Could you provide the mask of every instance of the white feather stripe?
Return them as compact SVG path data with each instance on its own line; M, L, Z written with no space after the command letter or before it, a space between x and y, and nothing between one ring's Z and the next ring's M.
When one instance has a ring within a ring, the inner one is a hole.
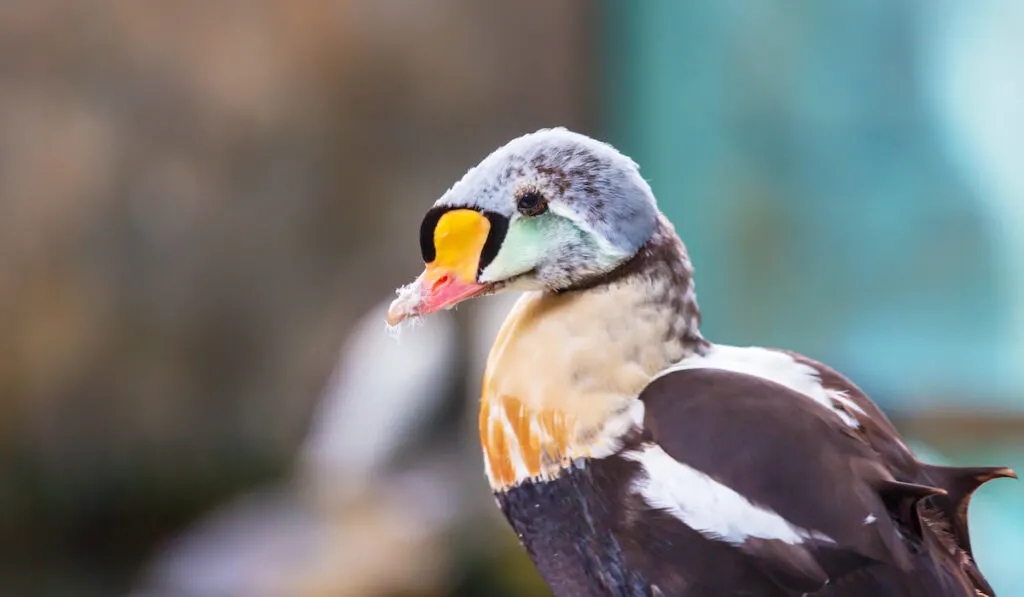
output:
M483 456L485 475L491 485L494 486L494 476L490 464L490 460L487 456L486 450L483 450Z
M798 544L810 539L833 543L831 538L820 532L797 527L772 510L757 505L727 486L716 481L704 473L675 460L660 447L655 445L642 450L624 453L625 457L640 463L646 472L634 482L634 488L651 507L664 509L688 526L708 537L737 545L743 544L748 538L779 540L789 544Z
M703 368L725 370L755 376L784 386L810 398L836 415L848 426L855 429L861 427L856 419L834 404L832 400L834 394L827 391L822 384L817 371L813 368L797 361L787 354L782 352L758 347L738 347L715 344L704 355L694 354L661 372L658 377L677 371Z
M863 415L867 416L867 414L862 407L851 399L849 397L847 392L843 390L829 390L829 395L832 399L841 403L847 407Z
M504 435L509 446L507 454L510 459L515 475L516 479L525 479L531 477L530 473L521 452L517 436L508 418L506 410L504 408L500 409L500 423L504 428Z

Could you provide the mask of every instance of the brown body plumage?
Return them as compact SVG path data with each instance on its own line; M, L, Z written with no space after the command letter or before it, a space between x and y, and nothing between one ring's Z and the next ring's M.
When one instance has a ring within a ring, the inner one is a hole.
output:
M1013 475L1010 470L938 467L918 461L880 410L849 380L819 362L782 350L715 345L702 337L690 263L683 246L629 159L592 140L557 129L523 137L492 154L441 199L425 220L422 237L427 270L388 316L392 322L510 287L526 290L495 341L484 378L479 428L487 474L501 508L557 596L643 595L789 597L804 595L898 597L992 595L971 554L966 508L973 491L988 479Z

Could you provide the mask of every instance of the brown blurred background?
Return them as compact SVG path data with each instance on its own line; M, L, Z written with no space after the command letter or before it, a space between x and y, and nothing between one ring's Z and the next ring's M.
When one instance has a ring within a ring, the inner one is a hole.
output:
M361 314L417 268L416 229L422 210L470 166L501 141L546 123L589 129L589 8L582 2L365 1L137 2L133 0L51 1L5 3L0 11L0 331L0 595L109 595L125 591L129 580L162 540L216 503L243 488L282 475L293 459L346 332Z
M609 138L636 155L693 250L708 292L701 303L728 341L804 349L857 376L912 357L915 345L860 332L871 324L905 320L922 305L895 291L858 300L828 277L838 261L807 255L866 260L852 241L873 234L898 238L894 246L872 242L881 262L907 265L890 276L938 297L939 276L914 265L913 253L952 238L993 263L969 262L965 269L990 273L963 300L964 322L995 311L990 295L1024 301L1005 277L1024 261L979 222L1007 219L983 208L986 189L936 177L948 167L939 126L923 50L957 33L926 33L932 9L909 1L877 3L855 14L808 3L747 13L735 2L692 10L657 1L635 11L610 3L521 1L275 0L229 1L48 0L0 5L0 530L0 596L141 596L544 595L535 574L491 508L471 430L478 361L504 305L459 310L434 331L396 343L371 325L381 301L418 270L417 229L423 210L468 168L509 137L558 124ZM977 443L1001 423L1000 441L1020 453L1022 395L1012 379L994 390L997 407L921 410L933 387L895 386L882 374L865 382L918 438L940 441L965 430L986 459L1004 457ZM380 404L384 442L393 422L408 414L408 441L364 470L315 464L365 445L344 409L337 432L321 409L331 400ZM376 388L369 373L389 370L391 350L409 364L437 351L431 370L401 386ZM1018 492L1006 511L993 506L980 528L1024 528ZM339 376L371 380L331 386L339 349L347 341ZM952 209L923 221L909 205L942 205ZM1024 586L1019 570L1002 563L1002 586ZM894 308L871 320L856 310L869 301ZM1024 320L1007 315L981 327L1007 330ZM960 356L917 359L937 369ZM443 515L416 504L430 493ZM436 394L419 413L417 393ZM256 574L274 568L273 587ZM763 290L768 301L741 302Z

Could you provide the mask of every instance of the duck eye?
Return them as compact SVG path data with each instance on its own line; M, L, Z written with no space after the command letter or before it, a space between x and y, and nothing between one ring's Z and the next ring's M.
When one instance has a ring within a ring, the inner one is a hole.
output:
M523 215L530 216L538 215L544 213L547 209L547 201L538 193L531 192L521 195L517 202L517 208Z

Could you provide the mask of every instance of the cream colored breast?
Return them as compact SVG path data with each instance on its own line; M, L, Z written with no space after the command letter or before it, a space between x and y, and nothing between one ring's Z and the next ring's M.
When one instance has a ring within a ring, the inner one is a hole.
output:
M661 369L684 356L679 340L666 338L675 314L667 306L650 301L650 289L641 285L620 284L558 295L537 293L525 293L510 313L492 348L484 378L480 422L480 430L489 476L495 489L514 485L528 478L553 476L576 457L606 455L617 448L616 441L632 423L630 408L639 392Z

